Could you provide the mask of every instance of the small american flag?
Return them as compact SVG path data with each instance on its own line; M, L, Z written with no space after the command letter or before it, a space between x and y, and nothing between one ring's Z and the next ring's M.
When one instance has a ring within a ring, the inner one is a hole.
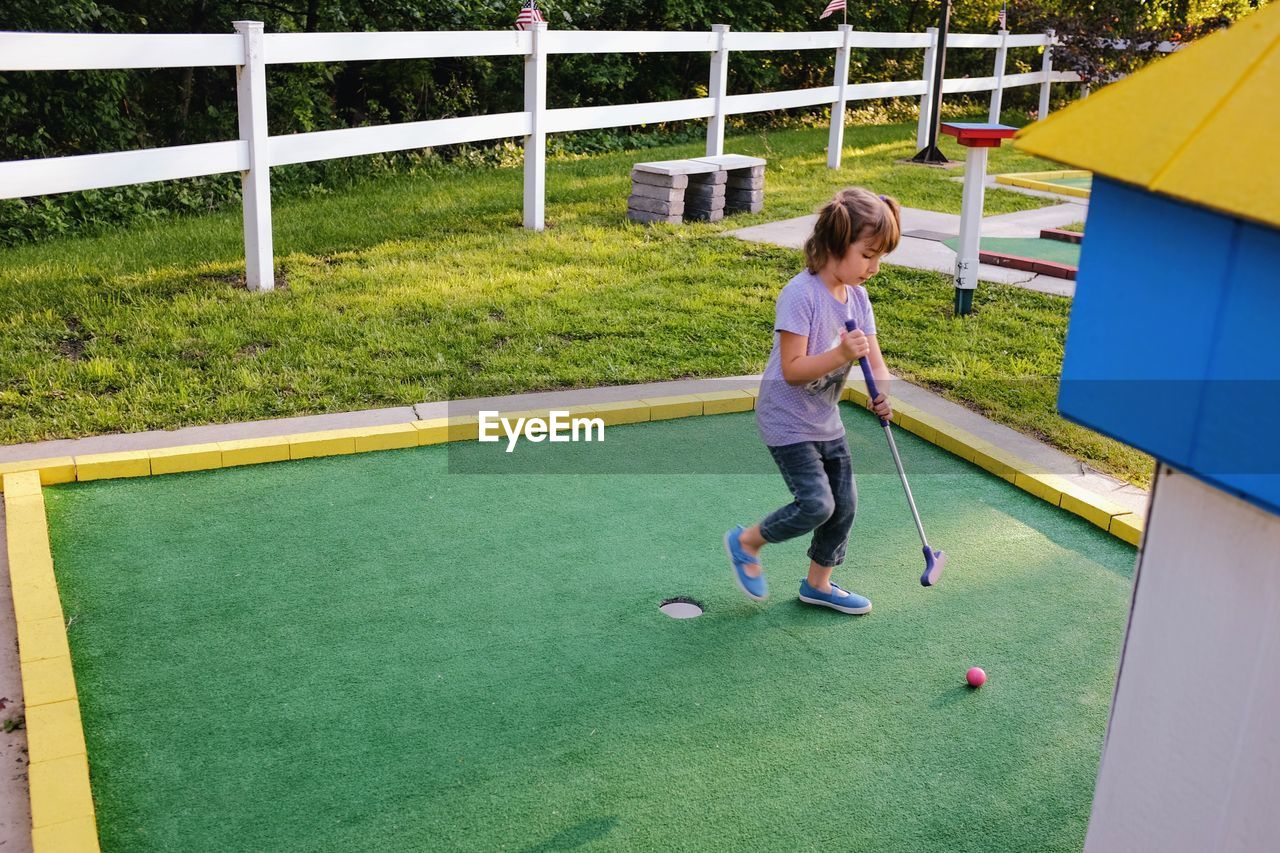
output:
M1007 10L1003 6L999 14L999 29L1003 30L1007 29Z
M519 30L527 30L534 22L546 22L540 10L536 6L536 0L525 0L515 20L515 28Z
M820 19L824 19L837 11L846 10L846 0L832 0L826 7L824 11L820 16Z

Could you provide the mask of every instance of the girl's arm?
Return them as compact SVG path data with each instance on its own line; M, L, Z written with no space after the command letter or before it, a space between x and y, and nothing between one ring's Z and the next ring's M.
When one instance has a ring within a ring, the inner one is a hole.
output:
M790 385L803 385L839 369L856 358L859 351L867 351L865 341L871 341L860 332L842 333L840 345L824 353L807 356L807 336L780 330L780 352L781 368L784 379Z

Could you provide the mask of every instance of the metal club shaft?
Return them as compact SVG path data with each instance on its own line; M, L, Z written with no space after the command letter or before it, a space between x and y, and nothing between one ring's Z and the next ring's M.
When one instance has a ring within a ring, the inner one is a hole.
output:
M925 533L901 460L889 424L885 422L883 426L900 479L918 531L921 542L925 549L929 547Z

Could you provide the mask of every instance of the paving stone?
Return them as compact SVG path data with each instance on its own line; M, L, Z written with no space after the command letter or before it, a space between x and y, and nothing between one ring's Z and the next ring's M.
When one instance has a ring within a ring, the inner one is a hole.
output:
M728 175L726 171L718 171L708 173L689 176L689 186L706 186L722 184L726 184Z
M684 189L673 187L666 187L642 183L634 182L632 186L632 196L650 198L670 202L675 202L680 200L683 194L688 192Z
M684 174L676 175L668 175L641 171L634 168L631 174L633 184L643 184L680 189L687 187L689 182L689 176Z
M680 216L684 211L684 200L669 201L632 195L628 198L628 209L643 211L660 215Z
M763 168L767 162L764 158L735 154L724 154L693 158L697 161L714 164L723 169L733 170L758 167Z
M690 204L696 202L704 205L712 199L718 199L723 200L726 192L726 185L720 184L721 185L703 186L692 186L685 190L684 196L686 204Z
M721 167L716 164L693 159L683 159L681 160L658 161L634 164L633 169L637 171L662 175L691 175L701 173L712 173L720 171Z
M644 223L665 222L673 224L679 224L683 221L681 215L665 215L648 212L635 210L628 207L627 216L629 220Z
M684 213L687 215L693 211L697 211L706 213L725 209L725 200L722 196L717 198L695 201L686 201Z
M753 213L760 212L764 206L763 201L751 203L727 203L725 209L726 213Z
M726 194L726 205L730 206L754 204L763 202L764 194L762 190L739 190L729 189Z
M725 211L723 207L719 207L711 210L696 208L686 208L684 216L685 220L691 220L713 222L721 221L725 215Z
M730 189L764 190L764 178L740 178L730 175L726 185Z
M707 205L685 205L685 219L690 218L690 216L698 216L699 219L705 219L710 214L723 213L724 207L724 199L716 199L717 204Z

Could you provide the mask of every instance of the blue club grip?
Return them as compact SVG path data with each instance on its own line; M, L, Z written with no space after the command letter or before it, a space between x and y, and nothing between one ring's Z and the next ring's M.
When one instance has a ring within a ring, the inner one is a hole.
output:
M861 358L859 362L871 401L880 395L879 394L872 372L869 362L866 358ZM857 329L856 321L850 319L845 321L846 330L851 332ZM881 417L880 422L882 426L887 426L889 422Z

